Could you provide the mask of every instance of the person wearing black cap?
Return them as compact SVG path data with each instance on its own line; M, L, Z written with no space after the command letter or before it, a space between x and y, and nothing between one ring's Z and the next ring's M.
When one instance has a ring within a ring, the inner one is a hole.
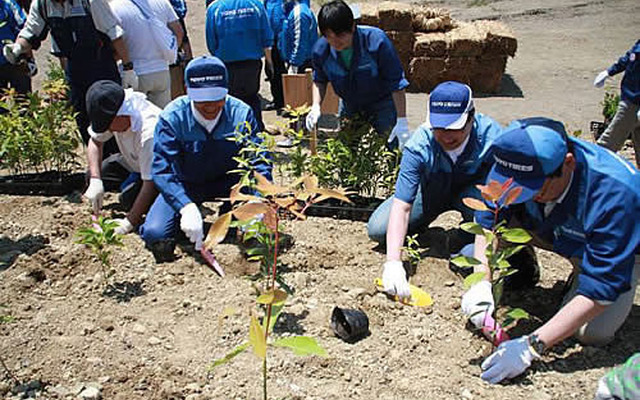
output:
M232 186L238 182L239 175L227 173L237 168L237 163L234 159L240 153L241 145L231 140L238 130L250 129L252 142L258 143L259 126L249 105L228 94L228 80L227 69L221 60L212 56L204 56L193 59L187 66L185 73L187 95L179 97L166 106L159 118L154 137L154 158L152 172L154 183L161 194L153 204L140 231L142 238L153 253L158 262L172 260L178 226L195 246L196 251L201 249L203 238L203 220L198 206L203 202L228 197ZM259 173L271 180L271 166L260 160L253 160L252 164ZM226 202L222 208L231 206Z
M102 205L104 190L102 177L107 165L102 165L103 143L114 137L120 151L121 162L128 171L133 173L122 187L121 201L131 207L126 218L116 220L119 225L116 229L116 233L123 234L129 233L142 222L143 217L158 194L151 178L151 166L153 158L153 136L157 121L161 110L148 100L144 94L128 89L124 90L119 84L108 80L100 80L91 85L87 92L86 100L90 126L88 130L91 136L87 150L90 179L89 186L84 195L92 204L94 213L98 213ZM143 180L141 186L136 184L139 179Z

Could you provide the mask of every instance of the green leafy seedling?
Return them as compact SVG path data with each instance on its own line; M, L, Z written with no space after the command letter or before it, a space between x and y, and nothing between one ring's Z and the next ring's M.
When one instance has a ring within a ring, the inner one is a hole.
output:
M77 234L77 239L76 243L83 244L88 247L96 256L100 263L105 285L112 274L110 261L111 249L113 247L123 246L122 235L115 233L115 229L119 226L117 222L100 216L91 216L91 226L80 229Z

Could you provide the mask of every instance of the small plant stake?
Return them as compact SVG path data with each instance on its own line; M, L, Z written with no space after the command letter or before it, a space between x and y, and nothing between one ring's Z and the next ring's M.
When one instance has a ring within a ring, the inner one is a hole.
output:
M522 228L507 228L504 221L498 221L500 211L514 202L522 192L522 187L511 187L514 179L510 179L501 184L496 181L490 181L487 186L481 185L477 186L480 191L484 201L473 198L464 198L463 203L469 208L479 211L490 211L493 215L494 223L491 231L483 229L478 223L472 222L460 224L461 229L472 234L484 236L487 242L486 255L489 274L488 278L491 283L495 307L494 315L485 317L483 332L490 339L495 347L503 341L508 340L505 330L514 325L521 319L528 319L529 315L525 310L518 308L512 308L507 311L501 324L498 320L500 303L505 278L517 272L508 262L508 258L523 249L525 244L531 240L531 236ZM459 256L450 260L459 267L472 267L481 264L481 261L473 257ZM465 278L464 285L467 290L487 277L485 272L475 272ZM506 245L507 242L515 245Z

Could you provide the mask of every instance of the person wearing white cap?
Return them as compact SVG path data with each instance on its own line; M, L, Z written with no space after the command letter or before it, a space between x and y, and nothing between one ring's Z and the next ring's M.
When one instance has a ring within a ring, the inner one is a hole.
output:
M236 129L247 129L247 123L251 130L251 141L258 142L258 124L249 105L228 94L228 80L227 69L221 60L212 56L203 56L194 59L187 66L185 73L187 95L179 97L167 105L159 118L154 137L154 159L152 169L152 176L160 195L152 206L140 231L142 238L154 254L157 262L172 260L178 226L199 251L203 240L203 220L198 205L203 202L228 197L232 186L238 182L238 175L227 173L238 167L235 159L241 148L239 144L229 139L236 135ZM271 180L271 166L259 160L255 160L254 165L259 173ZM226 202L222 209L227 209L231 206Z

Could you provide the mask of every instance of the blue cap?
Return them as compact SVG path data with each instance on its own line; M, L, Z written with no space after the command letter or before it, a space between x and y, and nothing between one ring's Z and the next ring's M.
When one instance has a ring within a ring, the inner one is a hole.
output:
M224 99L228 92L228 77L227 70L223 62L217 57L205 55L195 58L189 62L185 70L185 79L187 95L191 100L196 102L217 101Z
M447 81L437 85L430 94L427 113L427 126L431 128L444 129L462 129L466 124L469 112L474 111L474 106L471 87L462 83L453 81Z
M517 120L513 121L491 145L490 152L495 162L487 177L487 183L492 180L502 183L510 178L514 178L514 185L523 187L523 192L514 203L523 203L533 198L541 189L547 177L559 168L563 163L568 150L565 128L562 123L546 118L539 117Z

